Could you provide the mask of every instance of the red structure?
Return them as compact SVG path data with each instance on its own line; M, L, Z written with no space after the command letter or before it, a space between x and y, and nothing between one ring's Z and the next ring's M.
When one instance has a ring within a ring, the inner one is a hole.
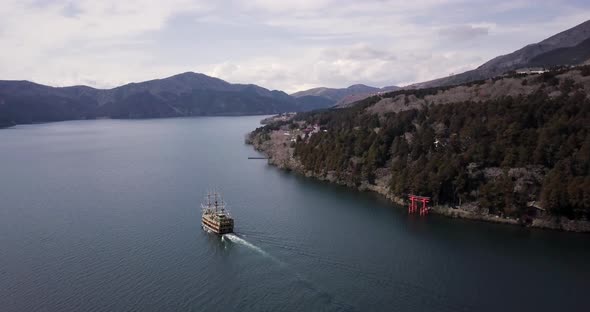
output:
M422 216L423 215L427 215L428 213L428 207L427 205L430 200L430 197L426 197L409 194L408 196L410 200L410 203L408 209L408 213L410 214L415 213L418 209L418 203L421 202L422 204L419 210L419 214Z

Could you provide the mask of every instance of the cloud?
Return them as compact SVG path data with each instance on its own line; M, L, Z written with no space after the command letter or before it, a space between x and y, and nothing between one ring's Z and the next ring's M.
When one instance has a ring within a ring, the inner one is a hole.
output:
M238 64L225 62L211 66L207 74L224 78L234 82L246 83L254 81L266 87L273 89L281 89L290 93L307 88L320 86L333 87L342 87L358 83L381 86L390 85L404 85L419 81L428 80L470 69L480 64L482 59L477 56L464 52L438 54L426 52L422 53L400 51L394 47L379 49L373 49L364 44L349 45L336 48L319 49L302 58L291 60L288 64L280 58L270 56L258 58Z
M377 47L364 43L360 43L344 49L338 48L328 48L323 51L323 57L329 59L335 59L342 58L360 60L375 60L394 61L397 59L393 52L387 50L382 47Z
M86 84L101 87L109 87L128 82L159 78L187 71L204 72L232 82L255 83L266 87L290 91L319 86L342 87L356 83L377 85L402 85L435 78L473 68L498 55L508 53L527 44L535 42L580 23L590 16L590 5L574 0L545 1L519 0L508 2L485 0L420 0L410 1L376 0L359 1L351 0L254 0L250 1L232 0L207 1L203 0L100 0L61 0L51 1L29 0L4 0L0 9L0 67L1 79L26 79L53 85Z
M441 35L447 40L469 41L482 36L487 36L489 32L489 28L485 27L481 27L469 25L459 25L457 26L447 27L440 30L439 33Z
M37 79L47 83L58 84L73 80L74 76L92 76L99 72L103 73L101 77L96 77L96 81L112 81L104 85L111 85L120 79L115 78L124 68L119 65L125 63L132 68L136 63L147 58L147 53L142 48L140 35L150 31L156 31L162 28L169 18L177 14L205 8L198 3L186 0L154 1L140 1L136 0L120 1L107 0L99 1L82 0L78 1L58 1L46 2L24 1L8 1L0 8L0 29L6 30L0 33L0 40L2 44L3 56L0 60L0 67L8 78ZM105 67L116 68L120 68L111 75L103 72ZM51 82L48 76L53 77Z

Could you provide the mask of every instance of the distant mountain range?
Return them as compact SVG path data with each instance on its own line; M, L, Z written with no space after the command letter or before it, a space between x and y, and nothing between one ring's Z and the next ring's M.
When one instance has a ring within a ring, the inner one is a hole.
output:
M188 116L273 114L294 111L305 111L332 106L333 102L322 97L315 96L293 97L281 91L273 91L251 84L232 84L222 80L197 73L189 72L166 78L128 84L110 89L97 89L86 86L52 87L27 81L0 81L0 127L15 124L80 119L109 118L150 118Z
M590 60L590 20L565 31L564 31L538 43L528 45L521 49L509 54L496 57L475 69L460 74L425 82L419 83L409 86L412 88L425 88L443 86L456 85L472 81L487 79L518 69L532 67L550 67L560 65L580 65Z
M197 73L188 72L167 78L128 84L111 89L96 89L88 86L52 87L25 81L0 81L0 128L16 124L78 119L109 118L150 118L184 116L272 114L295 111L306 111L334 106L346 107L355 102L376 94L399 90L397 86L378 88L359 84L344 88L318 88L297 92L289 95L281 91L269 90L253 84L232 84L222 80ZM550 67L560 65L575 65L590 63L590 20L538 43L529 45L515 52L495 58L475 69L460 74L412 85L405 87L409 89L456 85L468 82L495 77L517 69L532 67Z
M396 86L389 86L382 88L377 88L361 84L357 84L344 88L327 88L323 87L310 89L309 90L301 91L291 94L293 97L300 98L307 96L312 96L321 97L333 102L333 105L345 105L362 99L374 94L399 90L400 88Z

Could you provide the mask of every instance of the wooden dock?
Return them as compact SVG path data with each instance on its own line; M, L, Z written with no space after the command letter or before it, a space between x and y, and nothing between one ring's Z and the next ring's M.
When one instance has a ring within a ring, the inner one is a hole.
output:
M248 159L268 159L268 157L254 156L249 156Z

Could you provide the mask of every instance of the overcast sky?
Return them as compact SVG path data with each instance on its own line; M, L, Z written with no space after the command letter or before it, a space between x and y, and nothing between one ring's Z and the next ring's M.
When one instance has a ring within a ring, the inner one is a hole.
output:
M429 0L399 1L377 0L352 1L342 0L167 0L163 1L135 0L0 0L0 79L24 79L56 86L80 84L106 88L130 82L160 78L188 71L200 72L236 83L255 83L267 88L292 92L318 86L339 87L360 83L382 87L386 85L404 85L449 75L473 68L498 55L508 53L572 27L590 18L590 0L510 0Z

